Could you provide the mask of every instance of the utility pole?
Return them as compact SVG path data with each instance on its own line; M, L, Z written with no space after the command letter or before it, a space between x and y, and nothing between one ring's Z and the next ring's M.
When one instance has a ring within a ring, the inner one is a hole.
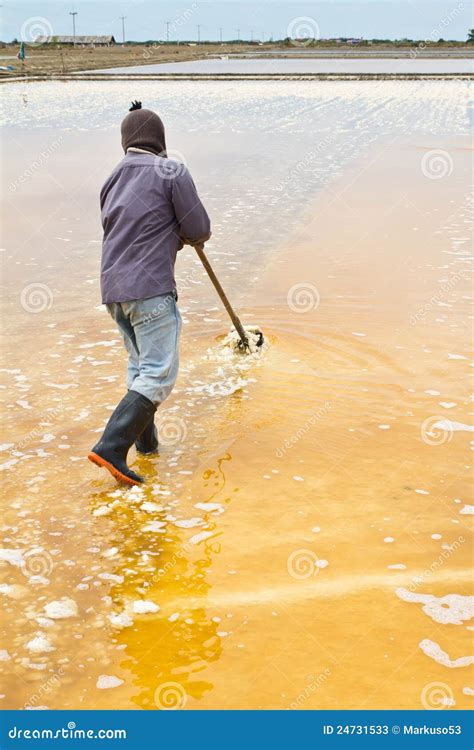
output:
M197 31L198 39L198 43L200 43L200 32L201 26L199 25L197 25Z
M125 16L121 16L120 18L122 22L122 33L123 43L125 43L125 26L124 22L126 18Z
M241 40L240 39L240 29L237 29L237 41Z
M170 21L166 21L166 39L168 44L170 40L169 35L169 31Z
M251 29L250 36L250 41L253 42L253 29Z
M222 35L223 31L222 27L219 27L220 37L220 43L222 43L223 39L222 40Z
M76 37L75 18L75 17L78 13L77 11L73 11L68 14L72 16L73 26L73 33L74 45L75 47Z

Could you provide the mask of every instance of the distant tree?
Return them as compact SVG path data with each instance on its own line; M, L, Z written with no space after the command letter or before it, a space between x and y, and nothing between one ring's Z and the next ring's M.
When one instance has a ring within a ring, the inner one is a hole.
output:
M470 29L468 32L467 42L470 43L474 43L474 29Z

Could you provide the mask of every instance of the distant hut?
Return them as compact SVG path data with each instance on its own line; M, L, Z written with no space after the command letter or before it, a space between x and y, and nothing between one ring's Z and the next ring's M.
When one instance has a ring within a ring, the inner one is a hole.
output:
M45 45L74 46L107 47L114 45L116 41L113 35L92 35L88 36L84 35L76 35L75 37L71 35L51 36L40 35L35 38L34 43L36 45Z

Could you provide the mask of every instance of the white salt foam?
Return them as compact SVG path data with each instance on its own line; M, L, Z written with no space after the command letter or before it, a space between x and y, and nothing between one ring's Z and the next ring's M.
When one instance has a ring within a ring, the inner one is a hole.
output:
M26 648L33 653L44 653L54 651L55 649L50 642L47 637L42 634L39 634L26 644Z
M197 544L207 539L212 536L214 532L203 531L203 532L197 534L191 537L189 541L193 544Z
M147 532L161 533L165 533L164 527L166 526L166 522L156 521L152 521L142 527L142 531Z
M204 522L202 518L196 517L192 517L194 518L179 520L174 522L174 525L180 528L191 528L203 525Z
M163 511L163 506L153 502L144 502L140 507L141 510L148 513L160 512Z
M123 684L125 681L113 675L100 675L95 686L99 689L108 689L115 688Z
M5 561L12 565L17 567L21 567L24 561L22 552L20 550L6 549L0 549L0 561Z
M133 619L125 612L115 614L109 614L108 618L111 624L115 627L119 629L131 626L133 625Z
M437 597L433 595L412 592L404 588L397 588L395 592L399 598L406 602L419 603L423 604L422 610L436 622L443 624L460 624L471 619L474 615L474 596L465 596L454 594L449 594L442 597Z
M160 607L155 603L151 601L143 600L135 600L132 605L132 609L135 614L142 614L155 613L159 611Z
M419 645L422 651L428 656L441 665L451 668L456 668L469 666L474 663L474 656L466 656L455 659L451 659L447 653L443 651L437 643L428 639L424 639Z
M445 419L439 420L433 425L433 427L449 432L465 431L466 432L474 432L474 426L454 421Z
M207 512L211 512L216 511L221 513L224 512L224 505L217 503L197 503L194 507L200 510Z
M53 601L44 606L44 610L48 618L55 620L56 619L64 619L78 616L78 610L76 602L69 598L65 597L59 600Z

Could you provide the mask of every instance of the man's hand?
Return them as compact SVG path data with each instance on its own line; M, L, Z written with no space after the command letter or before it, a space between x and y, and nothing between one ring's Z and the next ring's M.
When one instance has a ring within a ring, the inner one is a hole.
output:
M203 249L205 244L200 242L196 243L195 241L189 239L183 238L181 238L182 243L188 245L189 245L197 249L198 248Z

